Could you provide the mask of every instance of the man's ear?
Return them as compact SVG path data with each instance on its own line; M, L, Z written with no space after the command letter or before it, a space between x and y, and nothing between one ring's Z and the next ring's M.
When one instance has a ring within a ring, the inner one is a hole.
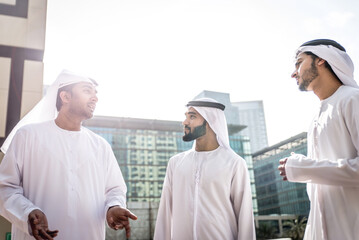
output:
M69 92L65 91L61 91L59 95L61 99L63 104L67 103L69 102L71 97Z
M323 58L318 58L318 62L317 65L320 66L324 66L324 65L326 61L327 60L321 59Z

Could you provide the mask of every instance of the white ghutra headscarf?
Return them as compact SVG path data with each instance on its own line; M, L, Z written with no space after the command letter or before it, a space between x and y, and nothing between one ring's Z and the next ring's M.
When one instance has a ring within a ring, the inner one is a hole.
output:
M305 43L297 49L297 54L304 52L311 52L317 56L327 61L336 75L342 82L345 85L357 88L359 87L353 76L354 68L353 62L342 46L336 42L332 40L326 39L317 39Z
M17 124L12 130L6 139L1 147L1 151L5 154L17 130L21 127L28 124L37 123L51 120L56 118L57 114L56 103L58 90L63 87L69 85L81 82L88 82L97 86L97 83L93 80L87 77L76 74L71 72L67 70L63 70L59 75L55 81L47 90L46 94L31 111L24 116Z
M229 138L228 133L227 122L225 117L224 110L225 106L211 98L202 98L191 101L187 104L187 107L193 107L207 122L216 135L219 145L225 148L230 149ZM195 147L196 142L194 141L193 147Z

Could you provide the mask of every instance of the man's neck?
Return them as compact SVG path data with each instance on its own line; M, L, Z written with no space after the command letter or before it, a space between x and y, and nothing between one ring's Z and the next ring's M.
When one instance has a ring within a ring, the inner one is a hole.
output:
M81 119L75 118L73 116L59 112L59 113L56 119L55 120L56 125L61 128L70 131L80 131L82 123L82 121Z
M333 81L329 82L325 83L327 84L322 84L313 90L313 92L317 95L320 100L324 100L328 98L334 94L342 84L341 82L337 81Z
M197 139L196 138L196 143L195 150L199 152L206 151L212 151L218 148L219 146L215 135L214 138L205 138L201 137Z

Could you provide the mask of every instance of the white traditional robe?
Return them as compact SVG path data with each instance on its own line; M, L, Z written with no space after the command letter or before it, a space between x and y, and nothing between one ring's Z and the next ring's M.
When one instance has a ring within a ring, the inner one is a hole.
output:
M346 86L341 86L333 95L321 102L319 114L315 118L308 133L308 157L301 155L294 155L288 158L286 169L287 176L289 181L298 182L306 182L308 195L311 202L311 208L305 235L305 239L316 240L326 239L333 240L350 240L359 239L359 127L359 89Z
M199 152L191 150L178 154L170 159L168 165L165 179L156 223L154 239L159 240L167 240L172 239L177 240L204 239L202 240L219 239L239 239L248 240L255 239L254 221L252 207L252 200L248 170L245 161L231 150L219 146L216 150L207 152Z
M126 187L120 169L109 144L102 138L87 129L82 127L80 131L69 131L59 128L53 120L44 123L28 125L18 130L0 166L0 213L12 223L12 240L34 240L29 234L28 215L33 209L41 209L47 217L50 230L60 230L56 239L61 240L79 239L94 240L105 239L105 218L108 207L115 205L126 206Z

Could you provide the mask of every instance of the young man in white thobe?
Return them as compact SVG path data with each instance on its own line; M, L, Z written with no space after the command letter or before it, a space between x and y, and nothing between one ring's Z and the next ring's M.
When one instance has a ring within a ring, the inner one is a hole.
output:
M285 181L307 183L307 190L311 205L310 212L304 239L350 240L359 239L359 112L359 88L353 77L353 64L345 49L335 41L326 39L317 39L302 44L297 52L295 67L292 77L296 79L301 91L313 91L320 100L320 106L308 131L308 156L296 154L280 160L279 171Z
M154 239L159 240L167 240L171 239L178 240L203 239L210 240L227 239L225 240L237 239L248 240L255 239L254 220L252 208L252 199L249 176L245 160L236 154L230 147L226 119L223 111L225 106L208 97L187 103L188 110L185 114L186 118L183 122L185 133L183 137L184 141L196 140L191 150L178 154L171 158L168 164L156 223Z
M79 239L94 240L105 239L105 218L112 229L120 229L125 228L129 237L130 233L129 218L136 220L136 216L126 209L126 186L119 167L110 146L104 139L87 129L82 127L82 121L91 118L98 100L95 81L87 78L64 70L48 90L47 94L31 112L23 118L15 128L16 134L10 134L1 149L5 154L4 158L0 165L0 213L12 223L12 240L49 239ZM58 114L54 120L57 107Z

